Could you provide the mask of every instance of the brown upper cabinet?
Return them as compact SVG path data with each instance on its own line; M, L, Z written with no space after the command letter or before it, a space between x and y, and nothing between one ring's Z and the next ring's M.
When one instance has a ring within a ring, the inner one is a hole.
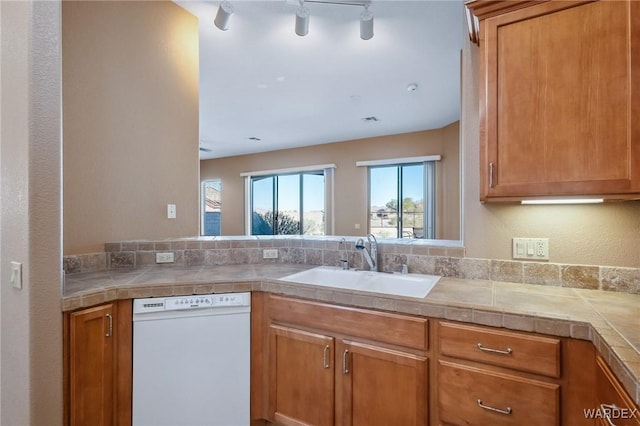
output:
M467 3L472 31L479 27L478 41L480 48L480 201L514 201L531 198L551 197L600 196L611 199L634 199L640 197L640 62L640 1L544 1L540 2L486 1L476 0Z

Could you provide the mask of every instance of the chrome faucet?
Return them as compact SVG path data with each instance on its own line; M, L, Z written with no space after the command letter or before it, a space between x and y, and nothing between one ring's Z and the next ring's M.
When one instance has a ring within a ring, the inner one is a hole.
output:
M362 238L358 239L355 245L355 248L362 251L365 259L368 264L371 271L377 271L377 240L373 234L368 234L366 237L368 241L370 246L370 250L367 249Z
M339 245L343 252L342 259L340 260L342 267L343 270L348 270L349 268L349 257L348 252L346 246L346 240L345 238L341 238Z

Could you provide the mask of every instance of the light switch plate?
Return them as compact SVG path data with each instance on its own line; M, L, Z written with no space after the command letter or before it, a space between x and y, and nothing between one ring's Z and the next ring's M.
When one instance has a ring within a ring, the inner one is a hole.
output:
M174 204L167 204L167 218L170 219L176 219L176 205Z
M11 264L11 286L17 289L22 289L22 265L21 263L12 261Z
M512 243L512 255L513 259L534 260L549 260L549 238L513 238Z

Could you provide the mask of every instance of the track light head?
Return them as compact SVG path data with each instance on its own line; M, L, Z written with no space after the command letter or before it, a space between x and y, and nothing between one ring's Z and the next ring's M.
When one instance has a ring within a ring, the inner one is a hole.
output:
M309 10L303 6L302 1L300 7L296 12L295 29L295 33L299 36L307 36L309 29L309 16L310 18Z
M360 37L364 40L368 40L372 38L374 34L374 16L372 12L368 10L368 6L365 6L365 10L361 13L360 18Z
M219 6L216 16L214 20L214 25L221 30L224 31L228 30L231 17L234 12L234 8L232 4L227 1L223 1Z

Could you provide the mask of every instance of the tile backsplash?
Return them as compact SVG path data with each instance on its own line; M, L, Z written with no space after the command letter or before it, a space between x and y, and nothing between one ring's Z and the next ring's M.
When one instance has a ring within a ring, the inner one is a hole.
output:
M105 244L105 252L65 256L63 260L65 273L94 272L115 269L137 268L155 265L155 253L160 252L173 252L174 263L156 265L161 267L245 264L268 264L287 263L317 265L340 266L343 259L349 259L349 267L366 269L367 265L360 251L355 249L356 237L343 239L334 237L224 237L151 241L130 241ZM404 264L408 266L409 272L438 275L465 279L488 280L576 288L593 289L640 294L640 269L587 265L573 265L550 263L503 260L477 259L464 257L464 248L457 245L410 240L406 242L379 242L378 258L381 271L399 272ZM263 259L263 249L278 249L277 259Z

